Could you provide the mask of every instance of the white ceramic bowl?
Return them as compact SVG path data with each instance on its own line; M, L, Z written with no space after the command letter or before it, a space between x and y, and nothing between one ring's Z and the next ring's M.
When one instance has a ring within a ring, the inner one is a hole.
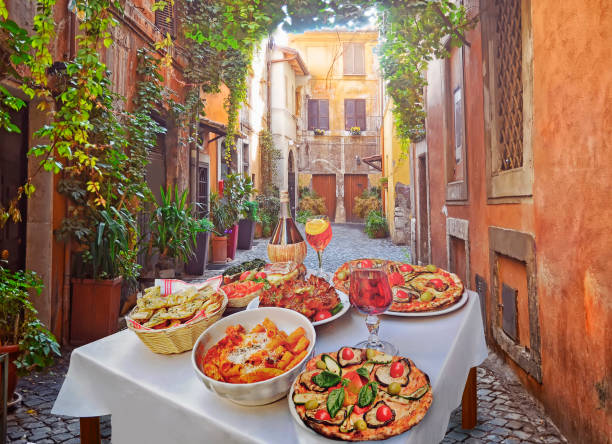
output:
M208 389L220 396L241 405L252 406L268 404L285 396L288 392L297 375L302 371L305 364L312 356L316 337L315 329L310 321L304 316L292 310L274 307L267 307L255 310L243 311L221 319L204 331L196 342L192 352L192 365L198 377ZM265 381L246 384L232 384L215 380L205 375L199 365L209 348L214 345L225 336L226 327L241 324L248 332L267 317L276 324L279 330L284 330L288 335L300 326L305 330L307 338L310 342L306 356L300 363L285 373Z

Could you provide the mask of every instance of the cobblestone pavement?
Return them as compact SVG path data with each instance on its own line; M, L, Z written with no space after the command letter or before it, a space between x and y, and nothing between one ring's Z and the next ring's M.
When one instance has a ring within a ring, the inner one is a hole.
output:
M523 388L511 371L495 355L491 355L478 370L478 424L473 430L462 430L461 425L461 408L456 409L451 415L446 436L441 444L468 443L499 443L508 444L531 443L567 443L565 439L546 416L538 404ZM70 351L65 349L62 357L55 366L45 372L21 378L17 390L23 397L23 403L8 415L8 442L21 444L32 443L48 444L65 443L79 443L79 419L52 415L50 411L67 371ZM324 255L324 268L328 271L333 271L347 259L378 256L402 260L406 259L407 249L393 245L389 240L370 240L362 233L362 226L344 225L333 225L334 237ZM257 245L251 251L239 251L237 260L242 261L257 257L266 258L267 240L257 240ZM110 443L111 431L110 417L103 417L101 431L104 443ZM308 268L316 268L316 257L310 249L306 262ZM219 272L207 271L206 277L215 275Z

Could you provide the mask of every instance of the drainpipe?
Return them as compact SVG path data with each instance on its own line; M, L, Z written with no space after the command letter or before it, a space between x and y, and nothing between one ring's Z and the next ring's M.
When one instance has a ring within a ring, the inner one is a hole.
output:
M267 84L266 99L266 121L267 129L270 133L271 129L271 72L271 67L272 63L271 56L271 50L274 45L273 39L269 36L267 45L266 50L266 75L267 79L266 84Z
M64 270L63 285L61 301L62 312L61 343L66 346L69 342L70 314L71 266L71 242L64 242ZM69 17L68 36L68 59L73 60L76 54L76 14L70 13ZM71 205L67 199L65 214L65 218L70 217L71 209Z

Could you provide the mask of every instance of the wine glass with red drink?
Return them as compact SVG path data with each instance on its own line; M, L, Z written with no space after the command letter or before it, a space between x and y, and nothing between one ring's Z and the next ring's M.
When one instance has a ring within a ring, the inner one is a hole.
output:
M350 283L349 298L351 303L361 312L367 315L366 322L367 327L370 334L367 340L358 343L355 347L373 349L387 353L392 355L396 355L398 351L397 347L389 342L380 340L378 336L378 331L380 323L378 315L386 311L394 300L388 278L388 274L389 270L387 264L374 264L370 262L361 261L356 264L350 266Z
M316 275L326 280L330 279L329 274L324 272L322 266L322 256L323 252L330 242L332 238L332 231L330 222L327 216L323 215L316 215L308 218L305 227L306 237L307 241L317 253L318 257L318 263L319 267Z

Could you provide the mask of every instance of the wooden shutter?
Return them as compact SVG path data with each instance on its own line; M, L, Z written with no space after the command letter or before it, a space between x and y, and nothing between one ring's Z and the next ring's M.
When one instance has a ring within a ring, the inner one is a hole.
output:
M351 127L355 126L356 119L355 118L355 100L351 99L345 99L345 129L349 131Z
M318 100L319 107L318 108L318 128L326 130L329 130L329 100Z
M176 35L175 30L174 7L169 1L163 9L159 9L155 11L155 25L165 37L168 32L173 39Z
M318 128L318 124L319 116L318 109L319 109L317 100L309 99L308 104L308 129L313 130Z
M354 104L355 116L355 126L359 126L362 131L366 130L366 99L358 99L354 100L355 106Z
M363 44L353 44L354 62L354 69L353 73L362 75L365 74L365 49Z
M343 44L343 71L345 75L350 74L354 74L355 67L354 64L354 45L349 43Z

